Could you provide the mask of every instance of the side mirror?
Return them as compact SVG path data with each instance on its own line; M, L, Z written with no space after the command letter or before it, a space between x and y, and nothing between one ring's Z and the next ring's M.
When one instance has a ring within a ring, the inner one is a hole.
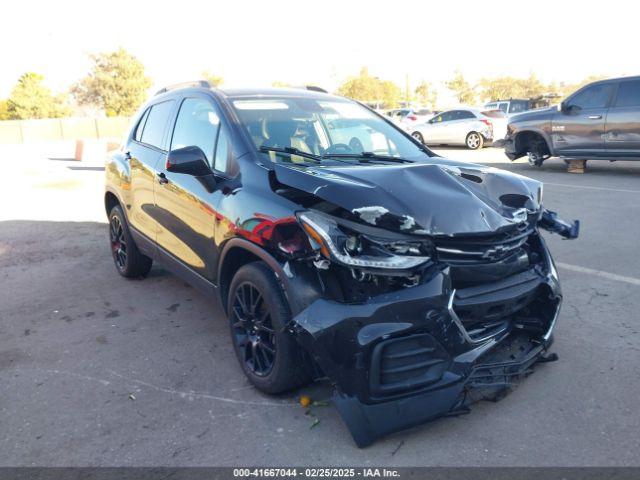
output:
M170 172L177 173L186 174L198 177L212 174L212 171L207 162L205 153L197 146L186 147L170 151L166 160L166 170Z
M562 113L567 114L571 114L577 112L580 108L580 107L573 105L571 105L565 102L562 102L560 106Z

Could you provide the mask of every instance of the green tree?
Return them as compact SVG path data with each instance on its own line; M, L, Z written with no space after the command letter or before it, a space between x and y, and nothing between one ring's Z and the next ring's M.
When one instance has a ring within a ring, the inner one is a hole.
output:
M430 82L422 81L415 89L414 93L420 103L425 106L429 106L433 110L435 106L437 99L437 93Z
M64 95L53 95L49 88L43 85L44 76L29 71L21 76L6 102L6 116L11 119L58 118L69 114L70 110L66 104Z
M394 82L382 80L369 74L368 69L363 67L358 76L349 78L339 87L338 92L341 95L371 104L382 105L386 108L392 108L398 105L402 94L401 89Z
M476 97L473 87L468 83L460 71L456 71L453 77L445 83L448 89L452 90L455 94L456 97L461 104L471 104L475 103Z
M558 92L563 98L569 95L587 84L607 78L607 76L603 75L590 75L581 81L574 83L569 83L561 82L558 86Z
M106 116L131 115L145 100L152 81L146 76L143 64L135 57L120 47L117 51L105 53L94 54L89 57L95 62L90 73L73 87L72 91L79 104L96 106L104 110Z
M201 75L203 79L208 81L213 87L219 87L224 81L224 80L222 76L218 76L207 70L206 70L201 73Z
M7 100L0 100L0 121L4 120L8 120L10 118L9 115Z
M480 96L483 101L489 101L502 100L514 98L529 98L538 96L552 91L553 87L545 84L538 79L536 75L532 73L528 78L518 78L509 76L486 78L482 78L479 83L480 91Z

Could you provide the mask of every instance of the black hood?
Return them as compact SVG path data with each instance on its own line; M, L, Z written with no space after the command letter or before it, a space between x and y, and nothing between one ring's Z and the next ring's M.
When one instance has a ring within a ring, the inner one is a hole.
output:
M433 163L419 162L411 164L385 165L323 166L315 167L277 164L273 166L278 183L304 191L349 211L362 222L397 231L423 235L445 236L471 234L490 234L512 228L540 209L539 200L540 182L519 175L493 168L451 162L440 158Z

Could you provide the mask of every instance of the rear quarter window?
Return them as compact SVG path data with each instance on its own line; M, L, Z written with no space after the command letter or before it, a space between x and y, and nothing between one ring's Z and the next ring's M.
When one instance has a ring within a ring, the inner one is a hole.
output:
M169 118L173 108L174 102L173 100L166 101L156 104L150 107L142 133L140 141L145 144L164 150L164 138Z
M142 116L137 125L135 131L134 136L134 140L140 142L142 137L142 134L149 112L150 109L147 109Z

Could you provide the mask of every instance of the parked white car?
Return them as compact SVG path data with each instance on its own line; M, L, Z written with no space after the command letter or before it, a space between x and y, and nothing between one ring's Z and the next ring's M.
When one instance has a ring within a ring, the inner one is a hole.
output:
M492 120L477 110L465 108L442 112L424 123L412 126L411 135L420 142L427 145L464 145L471 149L478 149L483 147L486 142L491 142L494 138Z
M387 112L387 114L394 123L404 129L410 132L414 125L420 124L425 122L434 116L434 112L428 109L424 108L422 109L398 109Z
M505 114L500 110L493 110L491 111L484 111L480 112L485 116L488 117L491 122L493 126L493 141L504 139L506 135L509 116Z
M486 103L483 110L499 110L508 116L530 110L532 108L531 101L526 99L512 99L508 100L500 100Z

